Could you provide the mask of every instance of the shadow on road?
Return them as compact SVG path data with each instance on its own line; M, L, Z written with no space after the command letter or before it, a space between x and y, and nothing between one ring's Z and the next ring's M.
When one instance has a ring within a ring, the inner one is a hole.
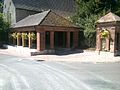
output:
M85 51L78 49L63 49L59 50L55 50L55 55L60 55L58 56L66 55L79 53L83 53Z

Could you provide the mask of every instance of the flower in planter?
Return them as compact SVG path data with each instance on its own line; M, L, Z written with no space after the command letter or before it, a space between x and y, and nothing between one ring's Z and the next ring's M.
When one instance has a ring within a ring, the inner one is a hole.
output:
M12 36L13 40L12 38L13 41L11 42L15 45L16 45L17 33L15 32L9 35L9 38L11 38Z
M32 32L32 33L27 36L31 38L31 40L36 40L36 36L35 33Z
M22 46L25 47L26 45L26 41L28 38L28 37L27 33L22 33Z
M27 39L28 36L27 33L22 33L22 38Z
M101 38L106 39L104 38L109 38L110 33L109 32L108 30L103 30L99 33L101 34Z
M17 39L17 33L15 32L10 35L11 36L15 39Z
M31 42L30 47L31 48L32 47L32 43L35 39L36 41L36 37L37 38L35 33L31 32L33 33L30 33L28 36L31 40L30 44Z
M21 38L21 33L17 33L17 39L18 37Z

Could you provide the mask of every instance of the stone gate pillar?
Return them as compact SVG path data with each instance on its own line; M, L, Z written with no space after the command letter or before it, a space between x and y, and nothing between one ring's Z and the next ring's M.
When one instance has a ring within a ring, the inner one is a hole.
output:
M118 44L117 35L119 32L120 34L120 17L110 12L110 13L107 14L98 20L96 24L96 28L100 28L102 30L107 29L105 30L109 31L109 36L110 37L106 38L106 43L105 47L107 48L104 48L108 51L113 52L111 53L116 53L117 50L118 52L117 42ZM97 37L96 40L96 50L100 50L100 47L99 46L101 45L99 40L98 37ZM98 31L101 31L97 29L97 35L98 36L99 32L98 34Z
M97 30L96 33L97 31L96 36L96 51L100 51L102 48L102 44L101 40L100 36L101 38L100 32L100 28L95 29Z
M115 28L112 28L111 33L111 39L112 39L110 43L110 52L113 52L114 53L116 49L116 37L115 32Z

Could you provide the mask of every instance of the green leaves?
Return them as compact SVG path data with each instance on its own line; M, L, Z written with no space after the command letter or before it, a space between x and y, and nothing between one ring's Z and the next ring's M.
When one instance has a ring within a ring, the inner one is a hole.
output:
M8 37L9 27L9 23L5 22L3 18L3 13L0 13L0 42L2 42L7 43L8 41Z
M9 36L11 36L15 39L17 39L17 33L15 33L17 32L13 33Z
M3 7L3 3L0 2L0 7Z
M31 40L36 40L37 37L36 37L35 33L31 32L33 33L31 33L27 36L31 38Z
M22 33L22 38L24 39L28 39L28 34L26 33Z
M0 13L0 30L4 32L8 31L9 27L9 23L5 22L3 18L3 14L1 13Z
M101 36L103 37L100 38L105 38L103 39L108 38L109 38L110 33L108 32L110 31L104 30L101 32Z

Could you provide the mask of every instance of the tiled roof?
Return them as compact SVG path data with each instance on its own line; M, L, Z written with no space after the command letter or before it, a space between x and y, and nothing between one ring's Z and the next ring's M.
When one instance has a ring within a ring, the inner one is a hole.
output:
M44 12L32 15L29 16L18 22L17 22L13 28L24 27L31 26L35 26L40 24L41 25L54 26L58 26L73 27L77 27L75 25L66 19L62 17L50 10L46 11L44 11Z
M44 12L32 15L29 16L16 23L14 27L19 27L32 26L38 25L46 16L50 11L49 9L48 11L44 11Z
M120 17L110 12L111 13L109 13L102 17L97 21L98 23L109 22L115 22L120 21Z
M66 12L66 13L64 14L69 13L67 14L74 13L75 9L75 0L13 0L14 5L15 3L16 8L24 9L37 11L41 11L42 9L42 11L50 9L54 11L59 13L60 11L60 13L63 12L63 13Z

